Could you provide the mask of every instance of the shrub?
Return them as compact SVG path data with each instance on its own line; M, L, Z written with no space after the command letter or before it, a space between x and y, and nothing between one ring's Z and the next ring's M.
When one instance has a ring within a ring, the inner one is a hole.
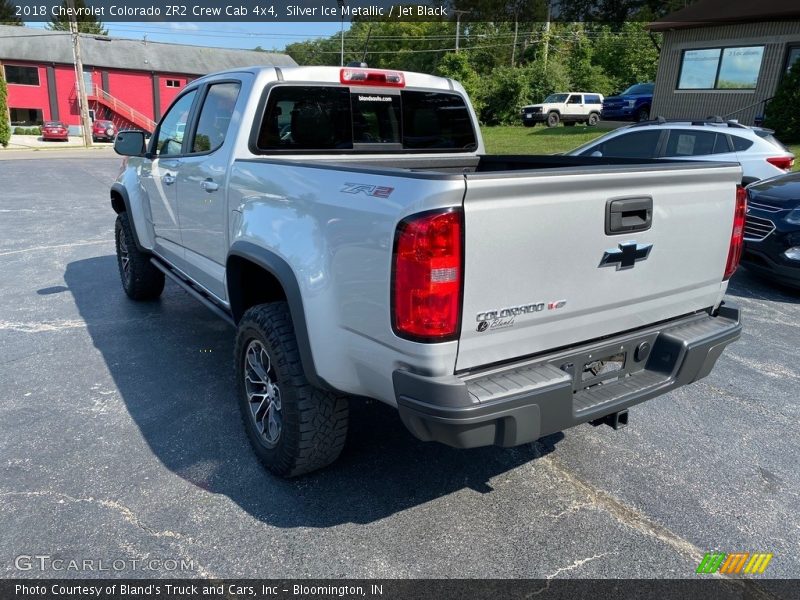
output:
M790 71L783 79L779 85L773 99L767 104L764 125L775 130L778 138L785 142L800 142L800 61L796 61Z

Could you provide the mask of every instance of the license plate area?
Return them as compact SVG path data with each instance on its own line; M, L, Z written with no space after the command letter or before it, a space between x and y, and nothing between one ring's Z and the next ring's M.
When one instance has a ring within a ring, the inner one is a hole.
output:
M591 349L549 362L572 376L573 386L573 392L577 393L595 386L611 384L628 377L644 369L656 340L657 333L630 339L620 343L601 346L596 345Z

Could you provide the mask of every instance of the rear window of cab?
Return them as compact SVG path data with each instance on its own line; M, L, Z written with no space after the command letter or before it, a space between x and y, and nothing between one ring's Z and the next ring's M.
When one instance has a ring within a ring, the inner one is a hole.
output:
M471 117L463 97L454 93L428 91L359 89L340 86L277 85L270 89L255 142L255 149L258 153L307 152L472 152L478 148Z

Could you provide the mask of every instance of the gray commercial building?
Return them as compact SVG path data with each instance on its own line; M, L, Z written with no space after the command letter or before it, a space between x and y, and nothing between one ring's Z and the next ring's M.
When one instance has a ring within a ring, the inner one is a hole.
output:
M663 32L663 44L660 55L651 114L655 117L700 119L715 115L752 125L763 116L766 104L774 95L779 83L794 62L800 59L800 0L701 0L650 24L651 31Z

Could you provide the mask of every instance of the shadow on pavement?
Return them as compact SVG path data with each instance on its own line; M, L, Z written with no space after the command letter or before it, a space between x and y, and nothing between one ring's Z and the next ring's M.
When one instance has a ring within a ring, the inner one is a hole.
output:
M437 444L419 442L406 431L395 410L378 402L351 402L351 425L346 448L338 462L323 471L290 481L274 478L260 466L247 441L235 399L232 366L233 330L171 283L159 301L139 304L128 300L120 288L115 256L104 256L68 263L64 278L97 349L103 357L128 412L154 454L170 470L196 486L217 494L224 494L257 519L278 527L328 527L343 523L368 523L463 489L492 493L491 479L551 452L564 436L559 433L517 449L487 448L460 451Z
M791 288L749 271L744 267L740 267L730 281L726 295L737 297L787 303L800 303L800 290Z

